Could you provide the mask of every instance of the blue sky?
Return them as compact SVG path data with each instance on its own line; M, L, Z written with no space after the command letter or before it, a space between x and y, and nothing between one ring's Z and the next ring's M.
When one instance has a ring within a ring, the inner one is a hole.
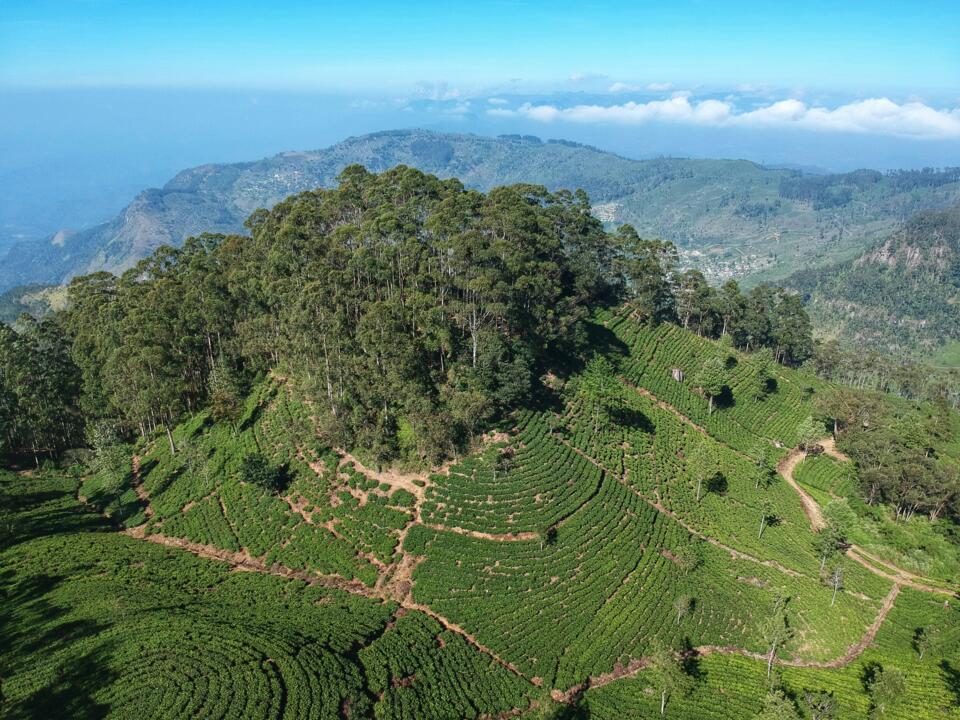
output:
M117 0L3 0L0 9L0 84L8 86L133 85L263 87L365 93L407 92L419 81L445 81L470 93L506 87L544 90L566 84L571 76L602 75L623 82L732 87L745 84L836 91L854 96L875 95L918 96L941 102L957 102L960 86L960 3L941 0L770 3L675 0L671 2L350 2L256 2Z
M176 0L0 0L0 245L107 220L143 187L163 185L177 170L204 163L254 160L284 150L317 149L362 132L413 127L491 135L517 132L579 141L632 157L679 156L744 158L768 164L794 164L836 170L960 165L960 1L808 0L801 2L660 1L445 2Z

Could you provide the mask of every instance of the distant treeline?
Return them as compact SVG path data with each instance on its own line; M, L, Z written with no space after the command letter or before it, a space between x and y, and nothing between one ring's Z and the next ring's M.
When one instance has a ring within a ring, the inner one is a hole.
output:
M779 194L782 198L812 203L815 210L827 209L844 206L852 200L855 191L861 192L882 181L889 183L896 192L906 192L919 188L932 188L960 181L960 168L953 167L941 169L927 168L919 170L898 170L886 174L873 170L859 170L842 174L820 175L806 175L798 173L792 176L783 178L780 183Z
M917 401L944 402L954 409L960 409L960 368L938 368L922 362L904 360L885 352L861 348L853 349L844 347L836 341L815 342L813 355L804 366L824 379L862 390L873 390Z

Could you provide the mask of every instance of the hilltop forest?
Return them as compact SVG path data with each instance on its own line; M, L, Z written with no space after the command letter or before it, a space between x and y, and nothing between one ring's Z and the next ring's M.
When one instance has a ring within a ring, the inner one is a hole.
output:
M707 337L729 336L745 350L768 348L773 359L796 366L811 355L810 325L796 297L764 285L744 295L733 281L715 291L696 270L678 273L676 249L668 242L643 240L627 225L611 236L592 215L587 196L523 185L499 188L486 195L403 167L376 176L356 165L343 173L338 189L302 193L248 218L251 237L202 235L176 249L163 248L119 278L104 272L75 279L68 288L68 310L41 321L27 320L22 333L4 327L6 440L13 449L58 450L80 442L85 424L107 421L128 437L171 428L184 414L211 404L219 414L234 412L254 379L274 368L283 368L319 410L325 437L338 446L363 448L377 463L398 458L435 463L462 449L494 418L530 400L537 376L589 351L585 322L592 308L614 305L628 298L638 313L655 321L675 321Z
M156 251L119 276L101 271L72 279L61 310L0 328L0 646L0 717L491 718L960 718L960 419L947 386L896 395L841 383L849 358L828 364L799 295L764 283L744 292L732 279L716 288L699 270L683 269L674 244L641 236L631 225L605 229L586 194L521 183L480 192L402 165L378 174L352 164L339 175L336 187L302 192L247 217L248 235L204 234ZM794 183L783 191L837 203L833 188Z

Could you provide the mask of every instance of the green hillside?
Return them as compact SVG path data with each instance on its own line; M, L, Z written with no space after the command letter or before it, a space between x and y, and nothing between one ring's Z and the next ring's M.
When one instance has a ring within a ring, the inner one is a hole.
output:
M539 183L551 189L583 189L593 199L595 215L607 223L632 223L643 236L675 241L687 262L700 268L712 279L743 278L754 282L783 278L798 269L829 264L856 256L874 240L879 240L917 211L950 207L960 202L960 175L956 169L883 173L871 171L811 176L798 171L764 167L745 160L665 158L636 161L573 142L525 136L490 137L406 129L352 137L322 150L287 152L251 162L203 165L180 172L162 187L144 190L114 219L96 227L58 234L49 241L17 244L8 251L0 264L0 290L31 283L59 284L81 274L102 270L122 272L163 245L179 246L189 237L203 232L241 233L247 217L257 208L273 206L291 194L334 185L340 172L351 164L360 164L377 173L402 164L446 178L458 177L466 186L484 191L515 183Z
M839 339L844 344L871 348L901 356L929 356L934 364L956 366L949 348L951 343L960 340L960 312L956 309L960 298L960 208L945 211L920 213L895 232L858 257L836 266L799 272L788 280L789 286L809 295L810 314L823 335Z
M672 326L648 328L619 313L604 324L623 344L608 357L621 369L599 407L587 371L556 385L537 409L515 413L469 455L432 473L377 472L319 441L308 412L279 377L263 381L235 422L215 422L203 412L175 430L176 457L160 437L135 457L126 505L101 492L97 482L47 474L4 479L5 696L13 714L55 702L80 711L122 712L133 695L165 703L171 718L203 705L210 717L326 717L347 703L360 717L472 717L515 709L537 715L558 692L586 717L657 714L648 674L639 668L660 641L670 647L692 646L699 675L690 693L669 700L670 717L752 717L767 695L765 627L781 596L792 634L776 652L780 683L799 698L806 689L832 692L843 717L862 715L870 705L861 678L872 663L895 666L907 675L901 717L957 717L955 672L960 659L960 620L935 579L917 581L840 556L844 582L835 603L821 577L811 527L797 493L782 476L756 486L757 452L769 453L769 463L788 453L821 385L791 370L778 370L776 391L757 401L747 380L756 369L754 360ZM672 380L673 367L691 370L714 354L737 359L728 378L734 400L712 413L692 386ZM286 469L286 484L275 493L244 481L243 458L255 449ZM847 491L849 480L830 480L830 469L796 474L826 496ZM918 663L912 635L920 627L937 628L939 649ZM73 499L75 493L103 507L131 529L122 534ZM70 626L71 641L41 652L35 639ZM956 578L960 560L956 546L945 576ZM710 476L698 501L695 481L704 471ZM757 537L762 514L777 518ZM98 673L82 673L95 656ZM161 683L143 689L144 676Z
M960 417L944 402L914 402L833 385L805 372L811 326L797 300L774 289L710 291L697 275L677 273L672 245L602 228L583 196L522 184L482 194L405 167L375 175L353 166L335 189L301 194L250 217L251 237L207 235L158 252L119 278L100 273L73 281L69 309L0 333L0 503L0 717L420 718L828 717L960 718L960 477Z

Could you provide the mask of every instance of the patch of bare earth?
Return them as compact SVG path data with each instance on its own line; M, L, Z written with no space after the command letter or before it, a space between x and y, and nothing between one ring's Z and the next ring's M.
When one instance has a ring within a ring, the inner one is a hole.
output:
M132 474L132 487L139 500L144 504L144 513L146 517L153 517L153 510L150 504L150 500L149 495L142 485L141 466L141 457L138 455L134 455L131 460Z
M806 456L805 452L794 448L778 465L778 472L796 492L800 499L804 512L807 517L814 532L820 532L826 525L819 504L794 480L794 471L796 467Z

